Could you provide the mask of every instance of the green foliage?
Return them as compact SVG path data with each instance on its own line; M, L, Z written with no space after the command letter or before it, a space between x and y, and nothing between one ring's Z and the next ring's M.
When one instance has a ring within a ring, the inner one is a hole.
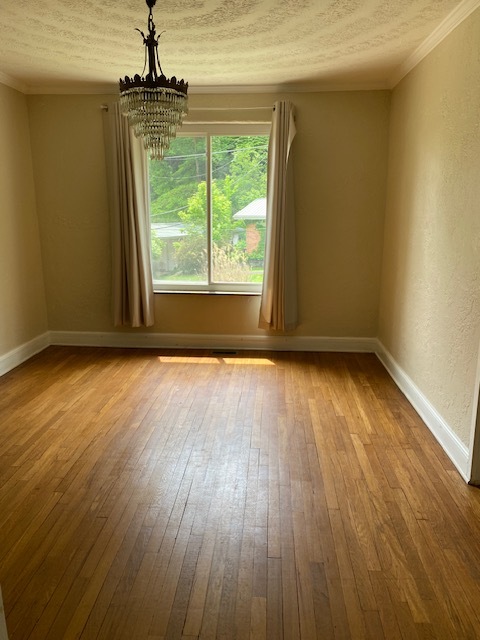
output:
M232 203L230 198L226 195L215 179L211 185L212 209L212 237L215 244L221 245L230 242L235 228L242 226L242 221L238 222L232 219ZM207 192L206 183L203 182L198 185L196 193L189 198L187 210L178 213L180 220L184 223L185 228L189 235L194 235L199 234L206 235L206 226ZM229 182L229 176L224 180L224 185Z
M221 136L213 138L212 149L214 158L224 159L223 167L214 168L216 164L212 163L212 173L215 178L218 172L220 178L228 160L228 172L230 192L234 213L238 211L257 198L265 197L266 191L267 163L267 156L268 136L247 136L231 137ZM216 153L218 147L221 143L227 144L228 150Z
M205 137L180 137L173 140L163 160L149 160L150 205L151 219L155 222L175 222L179 221L178 213L185 208L188 200L195 192L198 184L206 180L206 156Z
M152 260L159 260L161 257L163 250L163 243L161 239L153 235L152 234L151 241L151 248Z
M178 213L180 219L184 224L186 236L176 244L176 255L179 269L183 272L206 275L207 255L207 233L206 214L207 204L206 182L201 182L197 187L196 193L189 198L187 210ZM215 182L212 182L212 197L214 214L212 228L213 242L222 244L231 240L231 203L219 189Z
M190 274L197 276L206 277L208 260L205 237L200 234L193 234L175 243L176 255L178 269L180 273L186 275Z
M254 200L266 196L267 155L268 136L211 136L212 157L212 177L211 186L213 259L222 264L221 273L229 273L232 279L226 281L248 281L250 269L248 262L254 263L263 260L265 221L256 221L262 239L254 250L246 254L246 221L234 220L233 215ZM207 194L206 171L206 137L187 136L174 139L163 161L150 161L149 169L150 173L151 218L153 222L182 222L186 236L174 243L176 268L183 274L206 275L207 255ZM152 238L152 254L160 256L160 245L156 246ZM216 271L216 279L220 279L220 266Z

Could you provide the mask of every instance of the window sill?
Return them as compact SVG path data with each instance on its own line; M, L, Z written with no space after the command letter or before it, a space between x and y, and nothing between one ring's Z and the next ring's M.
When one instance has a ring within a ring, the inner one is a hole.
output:
M153 294L172 294L176 295L180 294L193 295L199 295L206 296L204 295L215 296L261 296L261 291L217 291L195 290L185 290L163 289L156 289Z

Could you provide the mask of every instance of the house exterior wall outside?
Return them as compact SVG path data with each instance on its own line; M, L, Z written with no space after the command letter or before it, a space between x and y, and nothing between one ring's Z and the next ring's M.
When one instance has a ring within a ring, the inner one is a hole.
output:
M389 152L389 166L379 327L380 340L396 361L427 398L462 442L469 447L473 420L473 402L480 333L480 193L479 165L480 151L480 48L480 10L477 10L455 30L394 89L392 99Z
M271 107L276 99L289 98L296 106L297 133L293 148L297 221L298 287L300 323L295 335L376 337L383 235L388 135L389 91L327 93L227 95L191 95L192 117L218 119L219 111L208 111L208 107ZM111 280L108 207L101 106L113 96L50 96L28 96L37 197L45 270L50 329L58 331L113 331L110 292ZM159 333L261 335L266 332L258 329L259 298L245 296L161 294L155 297L156 322L148 331ZM268 110L228 112L232 119L269 117Z
M47 313L35 198L26 97L17 91L0 84L0 299L1 303L0 324L0 357L16 349L47 331Z

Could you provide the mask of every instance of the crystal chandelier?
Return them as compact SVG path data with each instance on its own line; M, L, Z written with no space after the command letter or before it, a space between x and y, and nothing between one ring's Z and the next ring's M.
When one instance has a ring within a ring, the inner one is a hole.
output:
M162 71L158 54L158 43L160 36L156 37L155 25L153 21L152 10L157 0L145 0L149 8L148 27L148 35L137 29L142 36L145 49L145 65L141 76L137 74L131 79L127 76L119 81L121 110L126 115L135 135L143 139L144 146L149 152L151 159L162 159L165 151L169 148L170 140L174 138L178 127L180 127L187 112L187 98L188 84L183 80L177 81L176 77L166 78ZM148 73L143 77L148 62Z

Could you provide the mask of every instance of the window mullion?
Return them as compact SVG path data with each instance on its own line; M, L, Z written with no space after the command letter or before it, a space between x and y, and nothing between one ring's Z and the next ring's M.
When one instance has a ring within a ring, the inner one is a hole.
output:
M212 183L212 164L211 141L211 135L207 134L206 140L207 160L207 169L206 173L207 181L207 236L208 258L208 286L212 285L213 279L213 253L212 249L213 245L212 230L212 191L211 187Z

